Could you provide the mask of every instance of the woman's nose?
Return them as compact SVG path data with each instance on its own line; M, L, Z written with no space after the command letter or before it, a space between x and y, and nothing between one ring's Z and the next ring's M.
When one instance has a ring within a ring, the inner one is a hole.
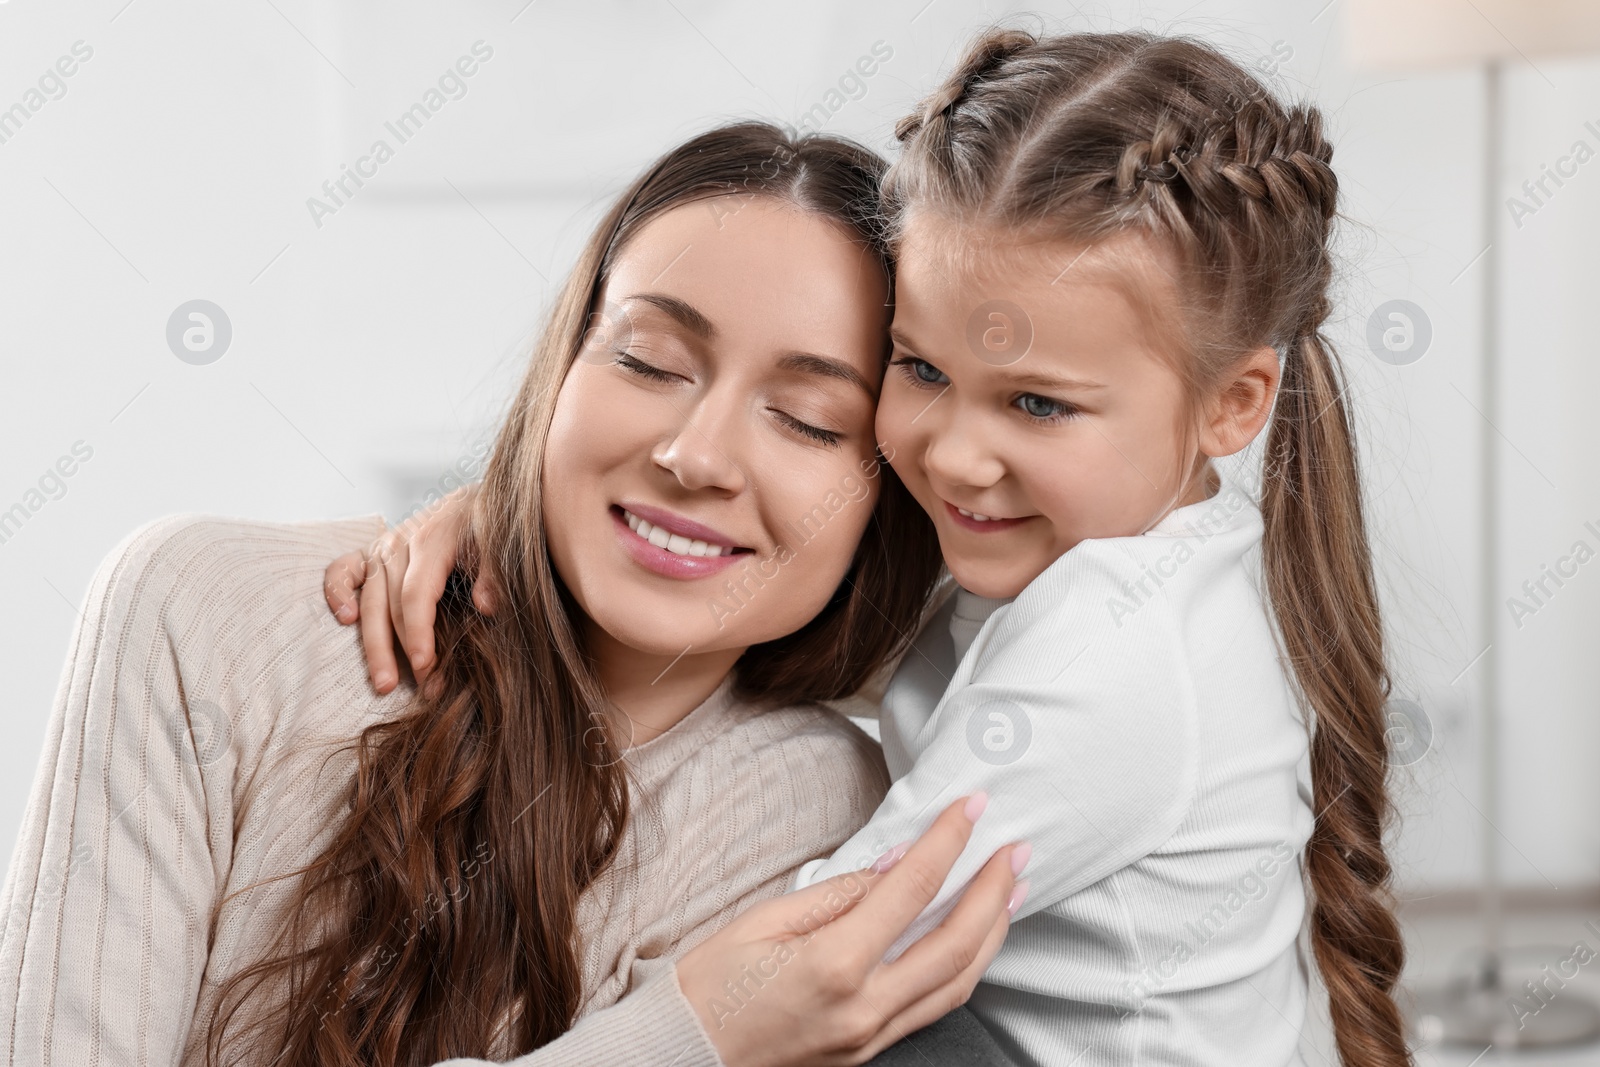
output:
M744 490L746 482L741 466L733 459L738 447L735 434L729 432L728 422L732 412L720 414L711 406L702 404L690 412L680 412L682 418L676 432L664 437L652 451L652 460L660 467L672 473L686 489L718 489L731 495Z

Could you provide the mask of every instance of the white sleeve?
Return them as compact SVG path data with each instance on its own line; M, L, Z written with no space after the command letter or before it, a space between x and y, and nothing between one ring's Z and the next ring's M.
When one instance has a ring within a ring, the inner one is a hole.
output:
M891 960L943 919L959 894L997 849L1014 842L1030 840L1034 852L1025 873L1031 891L1018 916L1035 913L1137 861L1170 837L1188 809L1195 785L1195 704L1182 644L1169 607L1159 598L1114 621L1107 611L1107 591L1115 595L1121 574L1112 552L1086 553L1051 578L1073 594L1046 605L1020 598L986 643L967 678L959 669L926 728L934 734L905 776L895 782L871 820L830 859L805 866L796 887L864 867L889 847L918 836L956 798L985 789L990 799L968 845L933 902L892 947Z

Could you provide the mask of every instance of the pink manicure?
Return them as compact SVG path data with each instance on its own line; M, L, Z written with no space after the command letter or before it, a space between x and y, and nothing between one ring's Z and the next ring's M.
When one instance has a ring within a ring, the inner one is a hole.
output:
M899 844L887 851L876 860L872 866L873 870L878 873L882 873L888 870L903 857L909 847L910 841Z
M964 808L964 812L969 822L975 823L985 810L989 799L985 791L980 790L969 797Z
M1031 842L1025 841L1013 849L1010 860L1014 877L1019 876L1025 868L1031 857L1032 846Z
M1024 880L1016 884L1007 905L1008 913L1013 917L1027 898L1030 886L1029 880Z

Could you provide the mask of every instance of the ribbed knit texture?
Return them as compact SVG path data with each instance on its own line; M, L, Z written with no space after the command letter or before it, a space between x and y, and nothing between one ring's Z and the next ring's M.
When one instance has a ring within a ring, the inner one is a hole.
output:
M1296 1063L1308 983L1296 945L1306 905L1298 858L1310 831L1308 741L1253 574L1262 518L1240 489L1231 485L1208 501L1177 509L1143 536L1085 540L1054 562L1012 601L986 600L960 590L936 611L888 685L879 724L893 785L883 805L834 858L802 868L801 886L855 867L861 857L916 835L952 800L984 788L991 798L969 844L934 903L895 946L894 953L939 920L982 863L1008 842L1031 840L1030 895L968 1005L1017 1063L1037 1067L1134 1067L1151 1063L1195 1067L1281 1067Z
M338 820L354 766L349 741L370 722L401 713L410 698L407 687L380 698L369 687L357 628L337 625L322 599L323 570L334 556L369 543L383 528L380 516L330 523L276 524L177 516L137 530L106 558L92 583L59 687L26 816L0 899L0 1043L6 1062L30 1067L199 1064L218 984L256 958L280 925L290 880L256 886L314 859ZM888 784L878 748L841 716L817 706L760 711L733 701L727 682L672 730L627 754L636 805L615 863L579 902L583 984L582 1021L564 1038L517 1062L544 1067L617 1063L715 1067L719 1058L676 982L672 961L752 903L784 892L800 864L832 851L861 825Z

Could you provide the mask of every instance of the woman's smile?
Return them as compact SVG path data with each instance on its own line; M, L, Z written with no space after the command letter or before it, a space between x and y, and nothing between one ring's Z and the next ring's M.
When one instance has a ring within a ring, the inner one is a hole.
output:
M655 573L671 579L690 580L714 576L739 561L740 556L752 553L752 549L736 545L715 530L666 510L631 502L626 506L614 504L610 510L617 535L632 558L641 566Z

